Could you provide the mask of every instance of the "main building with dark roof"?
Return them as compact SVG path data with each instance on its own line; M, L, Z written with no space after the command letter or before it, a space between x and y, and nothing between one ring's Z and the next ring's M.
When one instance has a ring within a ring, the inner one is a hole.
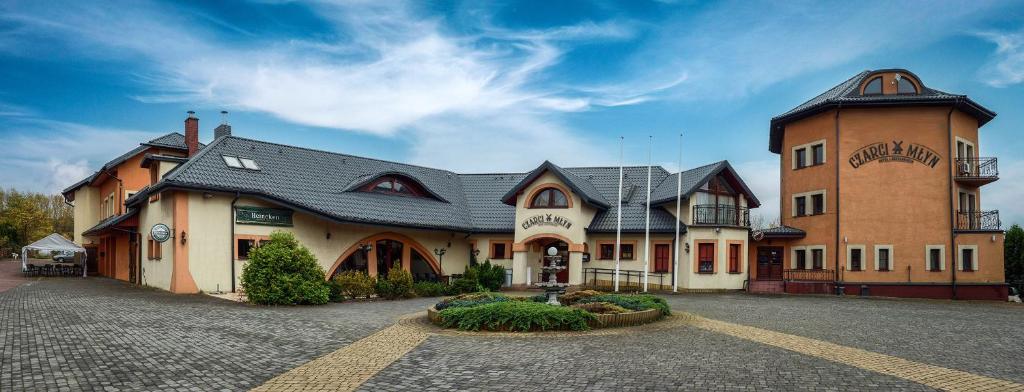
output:
M179 292L235 290L249 250L276 230L290 231L317 256L328 277L345 270L360 270L377 277L396 267L409 269L417 280L438 280L461 273L474 261L489 260L510 270L510 283L523 286L541 279L542 251L554 246L568 268L556 278L570 284L609 282L616 260L616 232L621 233L617 260L624 276L638 277L647 268L650 284L663 288L740 289L743 285L750 210L760 203L729 163L722 161L674 174L659 166L650 168L651 192L647 190L647 166L622 167L621 204L619 167L561 167L547 160L528 173L470 174L261 141L231 135L230 125L220 124L208 146L198 142L198 119L191 114L185 121L185 135L173 133L149 141L103 166L92 176L63 191L68 201L76 205L76 241L95 250L95 273ZM171 239L152 234L155 227L168 229ZM677 195L682 207L676 212Z

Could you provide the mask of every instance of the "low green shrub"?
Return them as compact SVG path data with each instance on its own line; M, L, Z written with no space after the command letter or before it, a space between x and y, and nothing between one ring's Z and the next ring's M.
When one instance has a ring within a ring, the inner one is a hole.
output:
M413 285L413 291L417 297L436 297L445 295L449 287L443 283L423 281L424 282L415 282Z
M278 231L271 234L270 239L250 251L249 258L242 271L241 284L245 288L248 301L258 304L277 305L323 304L329 302L331 290L325 279L325 274L312 253L298 242L292 234Z
M589 312L597 314L618 314L631 312L631 310L622 307L608 302L592 302L588 303L579 303L571 305L572 307L582 309Z
M376 278L372 277L361 271L345 271L338 274L330 281L332 301L339 301L347 299L362 298L369 298L376 293Z
M391 300L403 298L410 298L414 296L413 287L413 278L411 272L403 270L399 265L390 269L387 276L377 280L376 291L379 297Z
M527 297L530 302L545 303L546 303L548 299L546 294L538 294L528 297Z
M477 278L480 285L487 290L492 291L499 291L504 283L506 275L505 268L498 265L492 265L489 260L485 260L484 263L470 267L470 269L475 269Z
M589 329L588 321L597 320L595 315L581 309L569 307L555 306L534 302L504 301L468 307L456 307L448 308L440 312L441 326L449 328L453 327L463 330L478 331L482 329L491 330L526 331L565 330L585 330Z
M450 298L447 298L435 304L435 308L439 311L449 308L456 307L468 307L497 302L503 302L512 300L511 298L503 294L488 292L476 292L472 293L461 294Z
M467 268L463 276L453 281L448 290L449 295L480 292L486 289L480 284L476 268Z
M623 294L604 294L580 299L577 303L581 304L586 303L605 302L617 305L627 309L638 311L650 309L659 309L663 315L670 315L670 308L664 299L648 294L625 295Z
M593 290L582 290L568 293L559 297L559 302L567 306L572 305L584 298L605 294L604 292Z

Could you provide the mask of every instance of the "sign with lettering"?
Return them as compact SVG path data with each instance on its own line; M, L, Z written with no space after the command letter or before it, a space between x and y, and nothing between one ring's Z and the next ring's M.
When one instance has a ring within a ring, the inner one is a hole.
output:
M568 219L554 214L542 214L540 215L536 215L526 219L521 225L524 230L536 226L551 226L562 227L566 229L571 228L572 224Z
M236 223L241 224L265 225L274 226L293 226L292 217L293 211L285 209L266 208L241 206L236 208Z
M171 232L170 228L166 225L162 223L158 223L153 225L151 229L150 235L152 239L160 243L167 241L171 236Z
M914 143L910 143L904 146L904 141L898 141L894 140L892 143L880 142L867 145L859 149L849 156L849 164L855 169L865 164L875 161L880 163L897 162L908 163L918 162L926 166L933 168L939 163L940 157L937 152L925 146Z

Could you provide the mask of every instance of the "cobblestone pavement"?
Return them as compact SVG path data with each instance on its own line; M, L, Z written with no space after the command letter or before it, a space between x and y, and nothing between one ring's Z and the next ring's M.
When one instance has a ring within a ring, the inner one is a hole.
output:
M101 278L41 278L0 294L0 391L51 390L169 390L192 391L249 390L284 372L391 325L401 315L424 309L433 299L335 304L316 307L259 307L198 295L176 295L151 289L133 288L123 283Z
M1017 382L1024 383L1024 371L1019 363L1024 349L1024 305L1006 303L895 299L818 296L756 296L739 294L702 294L665 296L674 310L689 312L709 318L812 338L915 361Z

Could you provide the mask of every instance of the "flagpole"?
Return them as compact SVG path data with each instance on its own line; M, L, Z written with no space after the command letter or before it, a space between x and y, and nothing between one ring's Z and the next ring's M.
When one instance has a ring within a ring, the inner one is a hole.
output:
M677 180L677 194L676 211L675 234L675 253L673 271L673 292L678 292L678 274L680 254L680 228L682 215L681 211L682 158L682 133L680 133L679 144L679 158Z
M650 236L650 229L651 187L652 153L653 137L649 135L649 159L646 191L647 195L646 204L645 227L645 242L643 288L644 293L648 291L649 271Z
M623 159L624 155L623 150L624 137L620 137L620 156L619 175L618 198L618 203L616 207L617 215L616 237L615 248L615 265L614 288L615 293L619 291L619 282L621 243L622 190L623 184Z

